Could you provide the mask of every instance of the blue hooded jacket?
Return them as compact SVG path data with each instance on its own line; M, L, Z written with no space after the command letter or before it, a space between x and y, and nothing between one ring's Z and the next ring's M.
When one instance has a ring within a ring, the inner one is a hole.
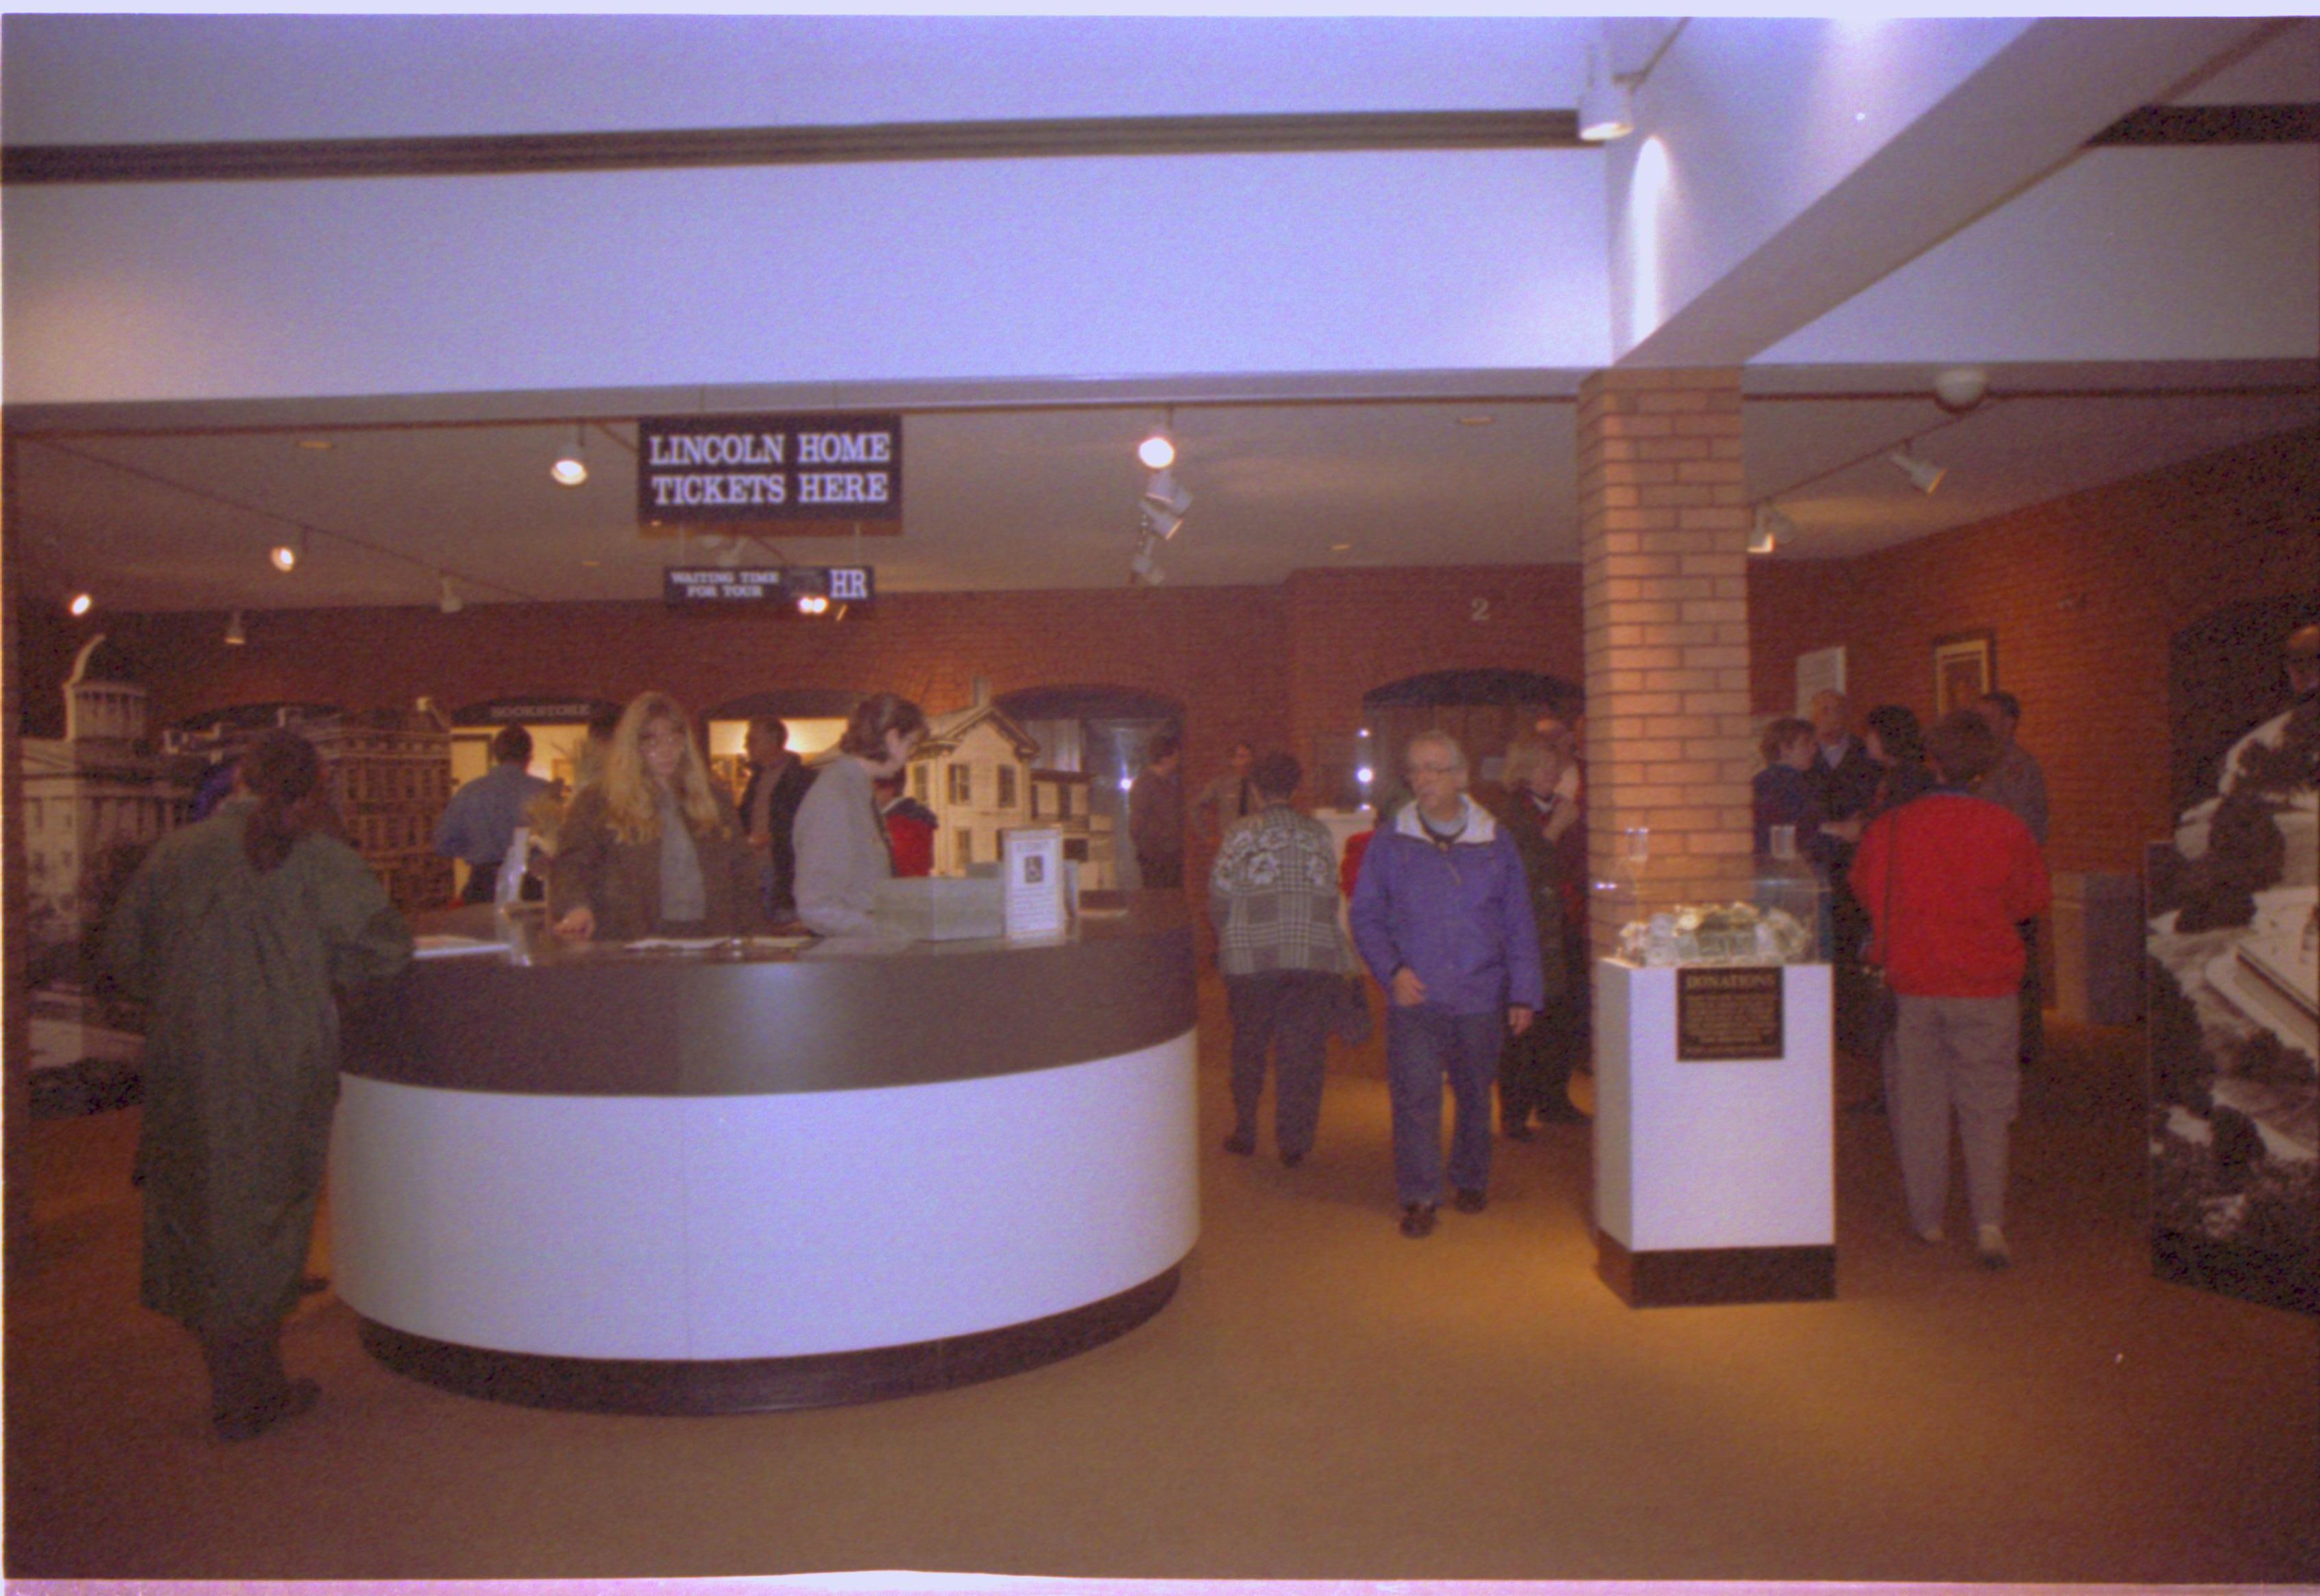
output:
M1374 837L1364 857L1349 914L1356 945L1377 980L1390 991L1393 972L1407 966L1427 987L1426 1003L1462 1014L1487 1013L1510 1006L1543 1007L1544 987L1535 923L1521 858L1513 842L1487 811L1463 793L1466 825L1456 839L1445 845L1431 838L1412 803Z

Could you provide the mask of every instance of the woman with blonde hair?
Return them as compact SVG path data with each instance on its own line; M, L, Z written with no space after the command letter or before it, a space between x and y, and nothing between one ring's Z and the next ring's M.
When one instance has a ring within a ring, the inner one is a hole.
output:
M606 749L602 778L576 792L561 827L550 891L550 915L555 930L565 936L627 941L650 936L730 936L762 929L755 866L731 802L714 785L684 709L666 694L647 691L627 706Z

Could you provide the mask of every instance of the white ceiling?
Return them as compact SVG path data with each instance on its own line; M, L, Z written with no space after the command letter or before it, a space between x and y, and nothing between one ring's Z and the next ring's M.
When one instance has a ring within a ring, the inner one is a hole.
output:
M805 563L869 561L884 592L1120 585L1136 538L1134 443L1170 409L1193 511L1162 559L1172 585L1273 584L1300 567L1549 562L1577 558L1572 400L1581 370L1541 367L1351 372L1310 368L1214 376L791 383L720 389L477 391L438 395L15 406L9 517L33 583L92 586L108 606L136 610L433 603L446 570L471 601L657 598L663 563L698 562L717 550L639 533L630 449L636 416L715 410L895 409L905 413L905 529L900 537L796 540L753 551ZM1920 536L2320 420L2320 369L2300 317L2320 316L2320 277L2295 195L2314 150L2299 145L2265 168L2242 150L2161 150L2035 186L1790 339L1744 376L1749 494L1777 501L1799 530L1779 558L1839 558ZM110 30L114 54L58 53L105 67L95 78L28 82L41 39L7 20L7 137L50 142L476 131L486 102L494 131L1210 111L1500 108L1571 104L1586 31L1576 22L1469 21L1432 29L1343 19L1264 23L1276 48L1247 50L1249 23L1111 19L1075 40L1067 71L1001 72L1028 20L790 19L797 76L711 75L674 119L660 97L593 99L572 86L612 79L641 20L566 18L580 64L519 97L488 95L538 42L533 19L366 19L425 43L394 71L317 93L299 50L251 50L251 39L297 19L247 19L172 35L166 18L75 19ZM2146 216L2152 194L2186 183L2242 195L2235 230L2286 211L2286 242L2252 251L2209 222L2121 252L2142 271L2074 297L2114 213ZM2188 92L2207 102L2320 100L2320 24L2306 23ZM2235 281L2181 350L2138 336L2171 318L2137 302L2187 276L2261 268L2289 279ZM1963 358L1987 366L1993 397L1962 418L1931 403L1933 371ZM1935 496L1917 494L1881 455L1908 440L1951 472ZM558 489L546 468L581 418L591 422L588 485ZM1161 249L1121 270L1156 287L1198 283L1200 264ZM1672 24L1632 18L1614 25L1623 66L1641 65ZM2020 240L2068 223L2082 249L2038 265ZM273 542L304 542L309 557L287 577L265 563ZM180 101L164 121L143 93L107 92L166 79ZM2087 324L2047 348L2040 330L2073 314ZM186 50L213 52L204 73L186 73ZM716 33L713 18L653 24ZM2231 163L2253 184L2207 181ZM2145 358L2068 358L2091 347ZM648 80L684 54L647 59Z

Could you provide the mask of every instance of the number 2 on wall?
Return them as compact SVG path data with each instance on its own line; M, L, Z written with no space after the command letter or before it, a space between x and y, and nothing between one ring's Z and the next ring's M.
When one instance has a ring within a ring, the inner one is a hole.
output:
M1491 601L1484 597L1474 597L1470 600L1470 610L1471 619L1477 623L1487 622L1490 618L1490 610Z

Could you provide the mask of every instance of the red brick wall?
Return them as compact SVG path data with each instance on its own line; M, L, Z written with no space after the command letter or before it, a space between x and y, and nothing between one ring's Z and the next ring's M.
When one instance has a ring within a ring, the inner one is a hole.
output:
M1466 668L1531 670L1578 682L1583 671L1580 567L1575 565L1299 571L1283 586L1287 630L1282 650L1288 667L1289 719L1300 737L1310 732L1349 732L1360 724L1363 695L1374 689L1427 672Z
M1761 713L1790 706L1798 653L1843 643L1855 711L1891 701L1928 714L1932 706L1931 645L1936 636L1986 628L1996 632L1998 684L2025 703L2021 739L2046 769L2053 815L2049 858L2058 869L2140 872L2143 844L2169 831L2168 642L2176 631L2234 599L2320 591L2320 428L2250 444L1833 567L1829 562L1759 563L1752 573L1754 703Z
M1204 780L1237 739L1302 750L1312 734L1350 730L1368 690L1424 671L1491 666L1579 678L1583 668L1579 567L1543 566L1298 572L1280 587L898 595L881 599L875 619L834 625L674 614L657 603L512 606L475 604L454 617L425 608L251 613L247 648L224 648L222 613L66 621L39 605L23 610L23 725L35 735L60 732L59 686L78 640L100 625L143 663L158 722L240 703L304 697L358 707L407 704L423 694L445 706L527 693L621 697L657 685L695 705L773 687L893 688L939 710L965 703L976 676L1001 693L1035 685L1110 685L1162 694L1184 706L1190 771ZM1788 706L1799 652L1844 643L1857 707L1890 701L1930 709L1932 638L1986 627L1997 631L1999 683L2025 700L2025 743L2045 761L2055 804L2053 861L2062 869L2136 869L2143 840L2167 829L2166 650L2171 632L2228 600L2320 587L2320 431L2307 429L1850 562L1754 562L1750 572L1752 704L1761 713Z

